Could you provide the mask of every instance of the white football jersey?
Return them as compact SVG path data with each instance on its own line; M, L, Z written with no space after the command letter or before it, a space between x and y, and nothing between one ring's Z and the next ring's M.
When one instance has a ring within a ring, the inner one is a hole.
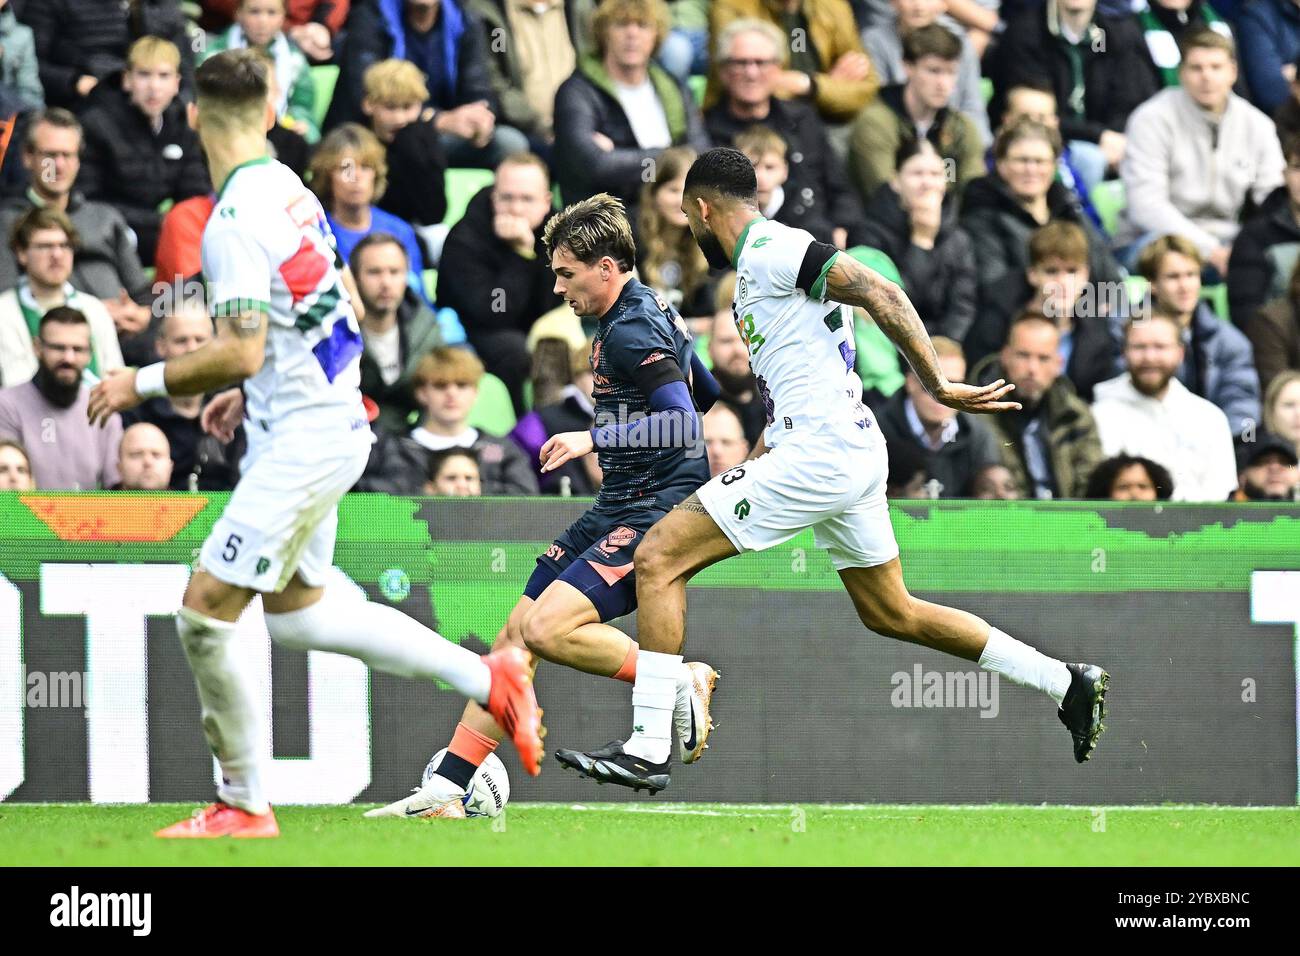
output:
M739 238L732 258L738 276L733 301L733 317L749 351L751 367L767 411L768 424L764 435L766 447L776 447L785 437L799 432L816 431L827 423L877 431L871 412L861 403L861 381L856 372L852 309L825 299L825 272L808 282L808 290L797 288L798 274L813 238L809 232L759 217L750 223Z
M237 166L224 183L202 238L202 265L213 316L229 316L255 310L267 312L269 323L265 360L260 370L244 382L246 415L270 428L292 414L309 409L337 419L347 428L366 423L359 388L363 338L341 277L341 265L323 209L317 198L288 167L266 157Z

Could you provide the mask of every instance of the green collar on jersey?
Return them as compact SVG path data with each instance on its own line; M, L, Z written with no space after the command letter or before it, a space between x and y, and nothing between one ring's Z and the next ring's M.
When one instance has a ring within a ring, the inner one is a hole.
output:
M731 257L733 268L739 269L738 260L749 232L752 226L759 222L766 221L764 216L759 215L747 223L738 238Z
M229 185L235 174L241 170L253 166L267 164L273 161L270 155L264 155L246 161L237 165L229 173L219 189L217 195L218 202L220 202L225 190Z

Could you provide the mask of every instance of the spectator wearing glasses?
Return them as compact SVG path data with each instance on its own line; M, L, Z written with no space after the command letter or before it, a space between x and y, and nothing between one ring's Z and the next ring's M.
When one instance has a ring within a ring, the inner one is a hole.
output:
M68 306L76 310L90 330L93 350L87 357L87 367L92 374L101 374L124 363L113 321L104 305L96 298L80 292L70 283L78 234L66 215L50 207L29 209L13 226L10 245L18 263L25 273L14 287L0 294L0 383L11 384L27 381L38 369L39 347L32 346L43 316L54 307Z
M91 331L84 314L65 306L50 310L40 321L37 337L38 368L30 381L0 389L0 439L20 442L29 452L34 480L41 488L55 490L91 490L111 487L118 483L117 453L122 433L121 417L113 413L104 427L91 426L88 415L89 389L82 379L91 358Z
M82 126L70 111L53 108L34 114L27 125L21 151L22 163L30 179L25 193L0 201L0 237L8 237L16 221L31 208L44 207L66 213L79 237L71 279L74 287L103 301L121 335L138 334L148 327L151 317L149 308L132 300L144 301L150 294L149 283L142 268L136 246L136 238L122 214L110 204L87 199L76 185L81 170ZM0 243L0 289L12 288L19 280L19 265L10 247Z

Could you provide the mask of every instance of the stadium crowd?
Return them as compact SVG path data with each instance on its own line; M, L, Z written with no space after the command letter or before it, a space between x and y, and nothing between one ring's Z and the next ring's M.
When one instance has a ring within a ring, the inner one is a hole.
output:
M228 490L236 482L243 435L224 443L199 426L205 398L154 398L101 430L86 423L88 386L107 370L187 353L214 334L202 300L201 233L217 197L186 111L196 66L220 49L255 47L265 55L278 122L268 136L272 154L303 176L320 199L364 303L362 383L378 440L358 490L407 494L593 494L602 480L593 455L541 476L536 454L548 436L593 424L589 352L595 317L578 317L556 294L540 236L554 208L603 190L625 201L637 235L637 274L683 314L724 393L703 424L713 473L735 466L762 432L766 417L730 307L735 273L709 269L679 210L685 174L699 150L734 145L754 163L762 215L807 230L903 285L929 330L950 380L1014 382L1022 411L990 417L957 413L933 401L865 312L856 315L857 372L889 446L891 496L1222 501L1296 499L1300 470L1300 0L592 0L0 0L0 230L0 489Z

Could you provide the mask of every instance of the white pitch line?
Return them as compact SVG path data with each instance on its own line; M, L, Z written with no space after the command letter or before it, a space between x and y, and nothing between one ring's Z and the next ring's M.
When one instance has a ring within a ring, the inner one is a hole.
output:
M787 814L794 808L834 812L898 811L878 819L904 818L919 812L953 811L959 812L1010 811L1084 811L1103 810L1117 812L1204 812L1209 811L1227 813L1252 812L1300 813L1300 807L1286 806L1237 806L1204 804L1142 805L1071 804L1061 805L968 804L964 805L934 804L748 804L725 805L684 803L655 805L605 803L597 804L520 803L515 806L582 811L647 813L658 813L711 816L770 816Z

